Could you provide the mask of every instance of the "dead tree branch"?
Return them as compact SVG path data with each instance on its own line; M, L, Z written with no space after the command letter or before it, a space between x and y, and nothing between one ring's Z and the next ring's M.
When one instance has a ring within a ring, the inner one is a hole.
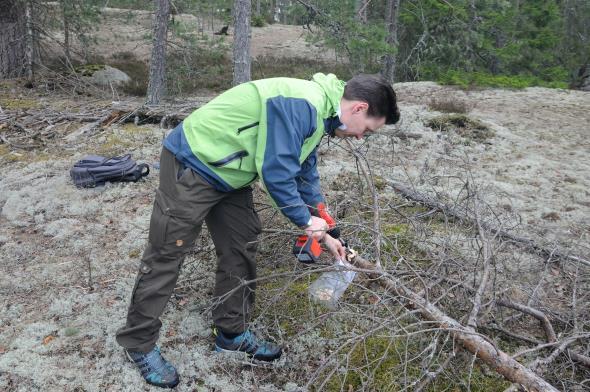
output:
M546 315L542 312L538 310L528 306L510 301L510 300L504 299L497 301L497 305L506 307L517 310L526 314L530 315L534 317L540 321L545 331L545 333L549 342L555 342L557 338L552 325L550 321Z
M545 313L531 307L522 304L516 303L506 299L496 301L497 305L507 307L529 315L539 320L544 328L549 344L545 345L540 345L533 349L532 350L535 350L553 346L557 343L557 337L551 322ZM565 350L571 359L584 365L590 368L590 357L571 351L568 347L570 345L580 338L578 335L565 340L560 344L559 348L554 351L555 355L550 356L544 360L537 360L533 363L535 367L543 365L545 366L555 359L557 355ZM519 356L531 351L531 350L525 350L514 355L514 357ZM549 361L550 357L553 358Z
M477 319L481 306L481 301L488 282L491 269L491 262L492 254L489 241L486 236L479 217L477 213L477 205L474 210L476 215L475 220L477 224L478 232L482 245L481 245L483 260L483 271L479 286L473 300L473 307L468 319L467 324L470 327L475 330L477 327ZM477 201L477 196L475 198Z
M515 360L506 353L497 348L487 339L483 336L472 331L444 313L437 307L430 303L410 289L394 277L379 269L375 265L357 255L350 261L359 268L376 271L370 275L388 290L407 300L407 308L416 308L422 317L437 324L442 328L449 330L450 334L468 351L475 355L491 368L509 380L522 385L532 391L557 391L557 389L532 371Z

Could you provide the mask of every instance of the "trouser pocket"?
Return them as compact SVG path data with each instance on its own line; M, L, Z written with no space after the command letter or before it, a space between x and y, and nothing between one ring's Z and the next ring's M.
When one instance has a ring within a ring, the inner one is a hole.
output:
M200 231L202 223L196 215L194 210L190 205L171 199L158 188L150 221L149 240L153 248L165 256L172 256L179 255L189 249L193 244Z
M165 204L161 201L162 197L159 191L157 191L152 213L150 220L149 236L148 237L149 241L153 246L157 248L162 246L165 244L166 234L168 226L168 223L170 219L170 215L166 213L165 208Z

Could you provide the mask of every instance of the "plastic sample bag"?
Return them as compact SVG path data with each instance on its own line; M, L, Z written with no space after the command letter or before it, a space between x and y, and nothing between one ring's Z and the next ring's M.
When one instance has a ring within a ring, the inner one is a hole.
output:
M352 266L345 260L337 259L334 264L336 270L322 273L319 278L312 283L309 288L309 294L314 300L331 308L335 308L339 300L350 284L356 276L356 271L349 270Z

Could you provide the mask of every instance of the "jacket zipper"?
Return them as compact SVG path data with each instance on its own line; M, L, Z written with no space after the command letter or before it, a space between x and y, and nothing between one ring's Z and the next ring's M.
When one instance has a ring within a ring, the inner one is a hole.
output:
M239 158L240 160L240 164L239 168L241 169L242 158L243 158L249 155L249 154L246 150L242 150L231 154L219 160L207 163L211 165L211 166L218 167L224 166L230 162Z
M254 122L254 123L241 127L237 129L237 133L238 135L243 131L256 126L259 125L259 122Z

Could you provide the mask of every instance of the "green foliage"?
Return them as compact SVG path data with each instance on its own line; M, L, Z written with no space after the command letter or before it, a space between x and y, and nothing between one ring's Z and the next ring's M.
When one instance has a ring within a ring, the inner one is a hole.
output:
M381 68L381 59L385 54L394 53L396 49L389 46L385 41L386 33L383 21L372 23L364 23L357 18L355 12L355 1L349 0L344 1L328 0L323 0L318 2L322 12L318 14L308 10L303 11L307 18L304 22L315 22L320 28L317 33L316 39L322 41L327 46L336 50L338 55L348 59L351 72L356 73L360 72L377 73Z
M59 15L61 24L64 30L67 22L69 33L76 37L81 44L83 48L87 49L92 40L90 36L90 32L95 29L101 18L100 8L101 4L98 0L60 0L59 3L61 14Z
M567 6L552 1L544 2L529 0L518 2L491 0L475 2L460 0L449 3L432 0L422 0L416 3L402 2L400 48L401 57L406 59L401 70L405 79L434 79L448 84L519 88L531 86L566 87L573 67L564 67L565 59L578 58L578 64L590 58L587 44L585 51L574 52L570 50L565 52L564 16L567 12ZM586 7L586 15L590 17L590 7Z
M451 2L432 0L401 1L398 22L398 48L384 45L385 33L383 25L384 2L369 3L367 24L360 22L354 15L355 1L320 0L313 3L320 12L316 15L302 7L297 8L299 13L311 15L321 30L316 37L335 49L339 55L348 59L352 71L376 72L381 69L380 58L389 52L397 54L397 80L436 80L465 86L472 85L517 88L531 86L564 87L574 80L577 71L590 61L590 31L585 23L590 17L590 3L583 0L572 0L563 2L527 0L516 2L501 0L458 0Z
M569 84L561 79L567 72L562 68L554 67L546 70L545 76L550 80L545 80L540 77L531 75L496 75L486 72L468 72L456 70L450 70L436 75L432 75L432 78L443 84L460 86L465 88L473 86L506 88L519 89L536 86L555 88L567 88Z
M109 7L118 8L138 10L153 10L154 6L154 2L149 0L110 0L108 4Z
M334 68L340 77L360 72L373 73L381 71L383 55L393 54L397 57L396 80L432 80L465 87L480 86L511 88L538 86L565 88L580 81L580 69L590 62L590 30L587 22L590 18L590 3L586 0L550 1L526 0L515 1L501 0L457 0L453 1L427 0L401 1L398 17L398 44L395 48L387 44L384 20L386 2L369 2L366 8L367 22L361 21L355 9L359 2L355 0L316 0L309 2L315 11L297 2L274 2L262 0L259 14L253 2L252 26L260 27L280 13L280 22L308 26L313 33L311 39L335 50L340 64L325 67L316 61L287 60L259 59L253 65L253 78L280 76L306 77L314 72L304 67ZM173 65L173 92L185 92L203 87L217 89L229 87L231 63L222 52L227 52L228 44L212 41L196 42L195 26L183 23L177 19L170 26L171 33L190 42L184 51L177 50L170 59ZM60 0L44 21L52 29L63 30L64 20L68 21L71 41L76 39L85 52L92 43L91 33L101 20L100 9L106 4L101 0ZM212 19L230 24L233 0L178 0L173 2L172 13L191 13L205 21ZM107 6L130 9L153 10L152 0L110 0ZM130 89L140 95L143 82ZM143 32L144 40L152 40L149 29ZM128 23L136 15L130 11L126 14ZM139 65L134 72L142 73Z
M251 19L251 25L254 27L264 27L266 24L266 20L264 16L262 15L253 15Z
M212 38L196 36L189 25L178 22L171 26L171 33L182 40L183 48L173 48L168 52L167 61L167 79L168 93L172 96L192 93L200 89L205 89L218 91L230 88L233 80L231 59L229 55L229 45L222 36ZM346 67L341 64L326 64L315 59L299 58L298 59L269 57L261 56L252 61L252 79L258 79L281 76L308 79L316 72L334 73L343 79L351 76Z
M197 42L194 37L186 37L187 43L192 49L188 51L180 49L173 49L168 52L167 61L167 83L169 95L186 94L200 89L223 90L231 87L232 77L232 64L230 59L227 54L227 46L222 38L217 38L210 41Z
M91 76L97 71L105 69L105 66L102 64L84 64L86 65L75 66L74 71L82 76Z

